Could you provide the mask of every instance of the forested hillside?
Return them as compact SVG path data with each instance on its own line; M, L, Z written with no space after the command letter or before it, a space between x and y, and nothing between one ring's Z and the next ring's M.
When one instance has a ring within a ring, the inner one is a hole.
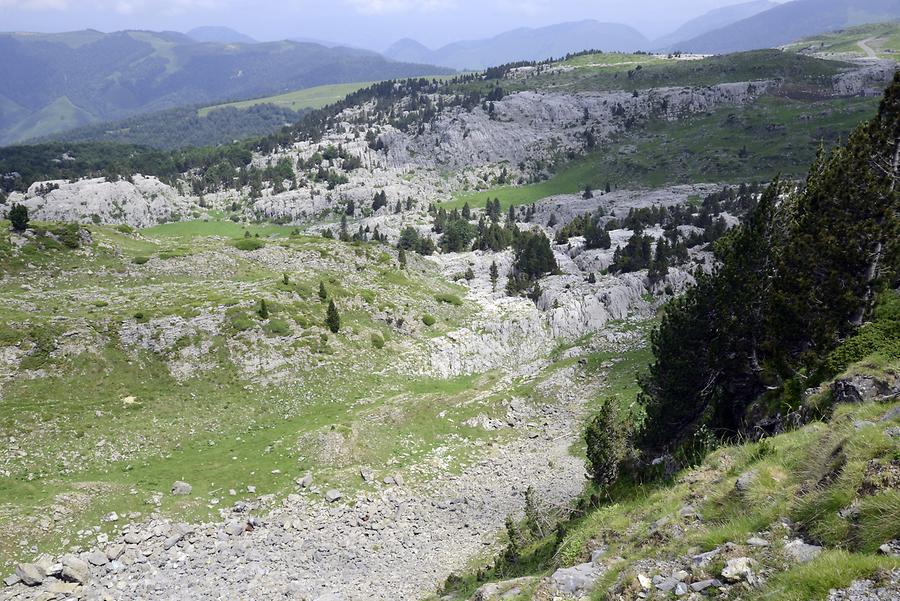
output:
M35 138L101 121L109 121L144 112L262 96L326 84L448 73L448 69L392 62L372 52L286 41L262 44L199 43L181 33L129 31L106 34L91 30L56 34L0 33L0 53L5 58L0 66L0 144Z

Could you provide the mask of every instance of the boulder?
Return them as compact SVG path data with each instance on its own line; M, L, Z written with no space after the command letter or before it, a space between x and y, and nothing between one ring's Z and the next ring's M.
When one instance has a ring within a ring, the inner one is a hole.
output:
M16 567L15 574L21 582L27 586L36 586L42 584L46 576L45 570L38 565L25 563L27 564L20 564Z
M585 563L573 567L560 569L553 573L551 580L552 587L558 592L569 595L575 595L590 591L594 586L601 573L600 569L593 563Z
M808 544L799 538L786 544L783 549L786 556L787 556L795 562L801 564L806 563L816 558L822 551L822 547Z
M753 582L753 576L752 567L755 563L753 559L746 557L738 557L727 561L724 569L722 570L721 575L726 582L736 583L742 581Z
M695 592L701 592L711 587L719 587L723 585L719 580L715 579L708 579L701 581L695 582L690 585L691 590Z
M185 482L180 481L176 481L171 488L171 494L178 496L186 496L191 494L192 490L192 486Z
M751 470L740 475L736 481L735 486L735 491L741 494L747 493L750 489L757 478L758 474L755 470Z
M66 556L62 562L63 568L61 574L61 578L66 581L73 582L84 585L90 581L91 577L90 565L86 562L73 556Z
M900 392L900 385L896 381L892 383L870 376L862 375L857 375L836 380L832 384L831 389L833 400L838 403L860 403L895 396Z
M325 494L325 498L328 503L333 503L339 500L343 497L342 493L341 493L335 489L329 489Z

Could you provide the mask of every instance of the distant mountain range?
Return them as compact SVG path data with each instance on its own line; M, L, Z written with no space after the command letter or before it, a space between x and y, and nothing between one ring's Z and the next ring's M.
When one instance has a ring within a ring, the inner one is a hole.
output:
M132 31L109 33L88 30L58 34L0 33L0 144L41 137L88 124L118 119L137 114L191 105L208 104L225 100L251 98L328 84L450 73L449 69L391 61L373 52L286 41L270 43L198 42L183 33ZM205 36L219 35L206 29Z
M649 49L650 41L635 29L625 25L586 20L577 22L563 23L535 29L527 28L516 29L491 38L456 42L432 51L415 40L408 39L400 40L385 51L385 56L398 61L433 64L456 69L483 69L487 67L522 60L539 60L589 49L630 52Z
M672 44L672 48L688 52L711 53L717 54L780 46L803 38L852 26L891 20L900 18L900 0L793 0L695 37Z
M185 34L194 41L206 43L239 44L254 44L258 42L253 38L228 27L214 26L206 26L193 29Z
M753 0L753 1L737 4L716 9L689 21L670 34L653 41L655 49L669 50L678 43L688 40L734 23L779 6L777 2L770 0Z

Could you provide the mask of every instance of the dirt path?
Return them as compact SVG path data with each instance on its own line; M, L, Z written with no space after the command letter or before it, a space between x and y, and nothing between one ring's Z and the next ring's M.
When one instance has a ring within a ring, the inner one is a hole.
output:
M868 44L876 38L869 38L858 42L857 45L866 55L867 58L872 59L878 59L877 53L871 48Z

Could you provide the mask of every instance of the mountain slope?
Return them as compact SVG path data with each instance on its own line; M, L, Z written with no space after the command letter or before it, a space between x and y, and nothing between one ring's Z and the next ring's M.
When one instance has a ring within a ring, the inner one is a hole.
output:
M414 40L404 39L391 46L385 53L388 58L408 62L421 62L459 69L481 69L495 65L524 60L537 60L563 56L569 53L590 49L609 51L632 51L644 49L649 43L645 37L633 28L624 25L586 20L578 22L563 23L537 29L523 28L506 32L492 38L456 42L435 50L430 50Z
M662 49L668 49L679 42L692 39L696 37L753 16L778 6L776 2L769 0L753 0L744 3L712 10L684 24L672 33L654 41L655 46Z
M247 44L254 44L258 41L249 36L228 27L212 26L203 26L188 31L185 35L198 42L232 44L236 43Z
M677 50L706 53L724 53L779 46L802 38L857 25L900 18L900 0L795 0L716 30L676 44Z
M16 109L0 115L0 143L6 144L38 135L48 135L88 123L119 119L144 112L280 93L319 85L444 73L446 69L392 62L372 52L284 41L249 45L198 43L184 34L129 31L108 34L87 31L62 34L0 34L0 55L5 59L0 66L0 94L4 105ZM56 118L56 107L72 105L61 120Z

